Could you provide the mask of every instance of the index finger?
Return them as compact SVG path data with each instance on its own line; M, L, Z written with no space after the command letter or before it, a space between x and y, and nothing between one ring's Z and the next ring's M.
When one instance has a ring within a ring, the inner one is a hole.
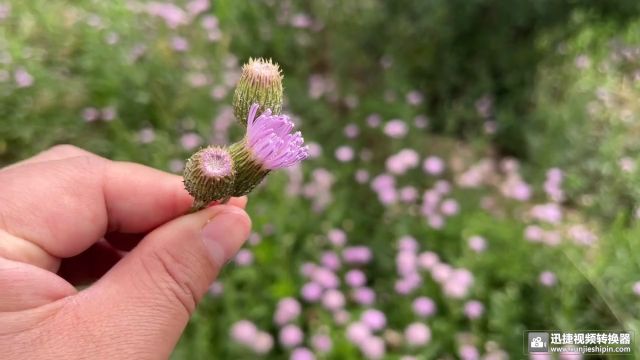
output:
M129 232L133 233L146 232L187 212L193 199L184 189L181 177L138 164L111 161L91 154L56 160L33 162L0 171L0 228L15 236L29 241L54 257L63 258L77 255L99 240L108 231ZM243 206L246 200L233 200L238 205Z

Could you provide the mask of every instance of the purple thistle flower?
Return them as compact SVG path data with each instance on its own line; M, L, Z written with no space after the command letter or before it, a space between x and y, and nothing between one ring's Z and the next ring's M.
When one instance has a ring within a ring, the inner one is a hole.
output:
M349 312L343 309L339 309L341 310L334 311L333 314L333 319L336 325L344 325L350 320L351 316Z
M333 289L329 289L323 294L322 299L322 305L328 310L333 311L337 311L341 309L345 306L346 301L344 295L340 291Z
M482 303L476 300L472 300L465 303L464 308L464 312L467 317L472 320L479 318L484 312L484 307Z
M321 353L325 353L330 351L333 343L331 339L328 335L322 334L317 334L311 337L311 343L313 347L317 352Z
M148 144L154 141L156 136L155 133L154 129L150 127L148 127L141 129L138 133L138 141L143 144Z
M365 340L371 336L371 332L369 328L364 324L360 322L355 322L347 326L346 331L346 338L352 343L356 345L362 344Z
M360 169L356 171L355 178L358 183L362 184L366 183L369 179L369 175L368 171L363 169Z
M479 353L476 347L467 344L460 347L458 352L462 360L478 360L480 357Z
M343 230L339 229L332 229L328 232L327 236L330 242L335 246L341 247L342 246L346 243L347 239L346 233Z
M351 295L355 302L361 305L371 305L375 302L376 296L375 292L371 288L365 287L360 287L353 290Z
M468 244L470 249L478 253L480 253L486 250L487 244L486 240L482 237L477 235L470 237L468 240Z
M348 247L343 250L342 255L345 261L350 264L365 264L371 261L373 256L372 252L368 247L364 246L351 246L353 247Z
M324 289L322 286L314 282L309 282L304 285L301 289L301 294L303 299L308 302L315 302L319 301L322 296Z
M547 287L551 287L555 285L557 282L557 278L555 274L553 272L549 271L543 271L539 276L539 282L543 285Z
M176 5L167 3L154 2L147 5L146 11L149 15L158 17L164 20L167 26L173 29L181 25L186 25L188 22L188 17L185 11Z
M393 119L386 124L384 128L384 133L388 136L395 139L402 138L407 135L408 131L408 127L405 122L399 119Z
M289 322L294 320L300 315L301 311L301 306L299 302L293 298L290 297L281 299L278 303L276 311L274 315L274 322L278 325L282 326Z
M200 14L208 9L209 9L210 5L209 0L193 0L188 3L186 7L189 14L194 15L194 16Z
M291 352L290 360L315 360L316 358L314 354L307 348L303 347L299 347L299 348L294 349L292 353Z
M346 146L341 146L336 149L335 154L336 158L341 162L348 162L354 159L354 155L355 157L354 150L349 146L344 145Z
M369 127L374 128L378 127L382 121L382 119L380 115L376 114L372 114L368 116L366 121Z
M232 325L231 330L231 336L234 341L243 344L249 344L254 341L256 334L257 336L258 331L255 325L251 322L247 320L240 320Z
M431 338L431 332L430 328L426 325L418 322L414 322L409 325L405 330L405 337L406 341L409 346L421 346L425 345L430 342Z
M237 180L234 184L234 192L230 195L236 197L246 195L258 185L266 176L272 170L290 167L309 157L309 149L305 144L300 132L291 133L294 125L287 115L274 115L268 107L261 115L257 116L260 105L254 103L250 108L247 117L247 129L245 138L241 141L234 144L229 148L234 162L234 167L238 175Z
M29 87L34 83L34 79L32 75L23 68L20 68L16 70L14 75L16 84L19 88L24 88Z
M356 288L365 285L365 284L367 280L365 274L361 271L356 269L348 271L345 275L345 282L350 286Z
M396 265L397 271L400 275L407 276L417 271L417 257L415 253L410 251L403 251L398 252L396 256Z
M329 251L327 251L322 254L321 261L322 265L323 265L327 268L334 271L338 270L341 266L341 262L339 257L335 252Z
M376 309L366 309L361 315L360 321L368 327L372 331L376 331L381 330L385 327L387 322L385 314L380 311Z
M209 287L208 291L211 296L216 297L222 295L224 288L223 284L219 281L214 281Z
M188 50L189 49L189 45L188 40L184 38L179 36L175 36L171 41L172 48L176 51L179 52L184 52Z
M253 262L254 259L253 254L250 249L242 249L240 250L239 250L234 259L236 264L239 266L243 267L250 266Z
M371 336L364 340L363 344L360 346L360 350L361 350L365 358L372 360L376 360L381 359L385 356L386 350L384 341L379 337L375 336Z
M418 258L418 262L421 268L425 270L431 270L440 261L438 255L432 252L428 251L421 253Z
M315 282L328 289L333 288L337 288L340 284L340 280L336 274L328 268L322 267L315 268L310 277Z
M252 349L258 354L265 354L271 351L273 347L274 343L273 337L269 333L260 331L257 334L251 345Z
M307 146L304 146L304 140L300 132L290 133L294 126L293 122L285 115L272 115L270 108L266 110L260 115L256 119L256 115L260 106L254 103L250 108L247 120L247 145L251 151L255 160L259 162L265 169L270 170L283 168L291 166L307 158L309 150Z
M398 246L401 251L414 252L418 251L419 245L416 239L411 236L407 235L401 237L398 241Z
M87 107L89 108L85 108L82 112L82 116L86 122L93 122L99 119L100 113L98 109L91 107Z
M414 313L420 317L428 317L432 315L436 312L436 305L433 300L427 297L418 297L413 301L412 306Z
M0 4L0 21L6 19L11 13L11 4Z
M298 346L302 342L304 338L304 334L300 328L295 325L290 324L285 326L280 330L279 335L279 340L282 345L286 348L292 348Z

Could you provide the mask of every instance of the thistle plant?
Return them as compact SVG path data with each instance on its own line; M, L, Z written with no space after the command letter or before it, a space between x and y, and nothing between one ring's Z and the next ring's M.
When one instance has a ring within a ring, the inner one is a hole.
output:
M198 151L187 160L183 177L186 190L195 198L191 211L197 211L206 207L214 201L227 202L229 198L248 194L273 170L291 166L307 158L309 149L304 145L304 139L299 131L292 133L294 125L287 115L279 115L282 107L282 77L278 65L262 59L252 59L244 67L234 95L233 104L236 118L247 129L244 138L227 148L210 146Z
M283 96L282 75L279 66L271 61L259 58L257 59L250 59L248 63L243 66L241 75L234 93L233 102L234 114L237 120L246 126L247 124L247 118L251 105L256 104L260 104L260 111L264 111L269 108L273 114L280 114L283 100Z
M300 131L291 134L294 125L286 115L272 115L271 110L267 108L260 116L256 116L261 105L253 104L250 108L247 119L247 131L244 139L232 145L230 151L236 171L241 175L235 180L233 196L241 196L247 194L257 186L271 170L289 167L307 158L308 152Z

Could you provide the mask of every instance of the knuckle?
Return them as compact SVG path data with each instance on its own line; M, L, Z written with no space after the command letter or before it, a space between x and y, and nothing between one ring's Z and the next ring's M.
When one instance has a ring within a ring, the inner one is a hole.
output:
M72 161L77 160L89 166L97 166L103 163L105 159L95 154L73 145L67 144L60 144L52 147L44 151L40 154L50 155L47 157L54 159L67 159Z
M68 158L83 157L97 157L97 156L85 150L70 144L60 144L52 147L47 150L43 151L41 154L47 155L51 158L56 159Z
M48 152L64 154L71 154L69 155L78 154L83 154L86 152L85 151L73 145L67 144L59 144L53 146L47 150L44 151Z
M104 163L102 158L100 158L89 153L79 153L77 156L72 158L71 161L74 161L79 170L86 171L96 172L96 170L102 171Z

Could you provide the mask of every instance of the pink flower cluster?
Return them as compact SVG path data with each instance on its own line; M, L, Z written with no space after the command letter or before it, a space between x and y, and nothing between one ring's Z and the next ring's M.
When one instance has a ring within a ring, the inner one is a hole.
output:
M403 120L397 119L393 119L386 123L384 127L384 133L391 138L397 139L404 138L407 134L409 130L407 124Z
M559 245L562 239L561 235L558 231L552 230L546 230L540 226L536 225L528 225L525 229L524 234L525 240L536 243L541 243L545 244L549 246L555 246Z
M232 340L237 343L252 350L258 355L265 354L271 351L274 345L273 337L267 332L259 330L256 325L248 320L241 320L231 325L230 335Z
M418 244L416 240L409 236L403 236L398 243L398 251L396 257L396 265L399 278L395 284L396 292L402 295L408 295L419 289L423 281L420 270L430 272L432 279L441 286L443 294L453 299L463 299L468 295L473 282L473 275L466 269L457 269L441 261L435 253L427 251L419 254ZM417 316L424 318L431 316L436 312L436 305L429 297L419 296L412 303L413 310ZM465 306L465 313L471 318L475 318L481 315L482 311L478 311L478 307L474 302ZM423 329L418 325L416 329ZM469 306L471 311L466 311Z
M312 201L312 207L315 212L323 212L331 203L333 199L331 189L335 181L334 174L323 168L316 168L312 173L312 181L304 185L302 192L304 196Z
M535 220L545 223L552 224L558 224L562 221L563 213L562 208L558 204L554 203L547 203L533 206L530 212L531 217Z
M405 174L408 170L416 168L418 166L420 159L419 154L415 150L411 149L404 149L386 159L386 167L388 172L394 175L401 175Z
M372 190L376 192L379 200L383 205L390 205L395 204L398 200L398 193L396 187L396 179L392 175L388 174L381 174L372 179L371 184Z
M507 174L506 178L500 187L501 192L503 196L507 198L511 198L520 201L526 201L530 199L532 195L532 190L530 186L522 179L519 173L515 170L510 170Z
M441 229L445 224L446 218L457 215L459 213L460 207L458 203L455 199L444 197L451 192L451 185L445 180L441 180L436 182L433 188L425 191L422 200L421 213L425 218L429 226L434 229Z
M187 25L197 16L207 10L210 6L209 0L191 0L186 5L186 10L172 3L166 2L149 2L144 9L145 12L152 16L158 17L165 21L166 25L170 28L174 29L180 26Z
M550 200L556 202L560 202L564 200L564 193L562 188L563 176L563 171L557 168L553 168L547 171L546 178L544 185L544 190Z
M496 171L495 167L490 159L482 159L468 168L467 170L461 173L457 177L456 182L460 187L465 188L477 188L489 182L495 173Z
M88 123L93 122L100 120L107 122L113 121L117 116L117 109L113 106L108 106L101 109L99 109L92 107L88 107L82 110L82 115L83 119Z

